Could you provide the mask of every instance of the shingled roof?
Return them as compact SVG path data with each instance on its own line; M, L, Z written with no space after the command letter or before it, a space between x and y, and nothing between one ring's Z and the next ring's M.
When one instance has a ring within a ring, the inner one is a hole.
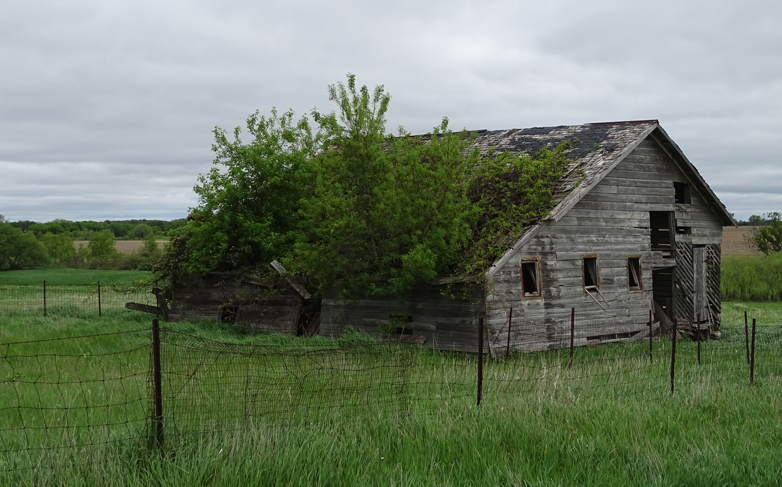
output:
M553 148L564 142L568 142L572 145L567 154L571 161L557 191L557 204L547 219L558 220L646 138L651 135L671 156L683 172L704 192L706 197L726 224L734 224L733 219L705 181L679 148L662 129L657 120L640 120L581 124L576 125L503 130L480 130L473 132L476 137L471 146L479 149L481 153L502 152L525 153L533 156L544 147Z
M662 128L657 120L637 120L576 125L503 130L481 130L473 132L476 137L471 146L479 149L481 153L502 152L524 153L533 155L545 147L553 148L564 142L569 142L572 148L567 152L570 162L556 194L556 203L546 220L558 221L645 139L650 136L674 161L679 168L703 194L708 203L720 217L725 225L735 225L733 218L690 161ZM491 267L489 275L522 246L538 230L539 224L527 228L513 247Z

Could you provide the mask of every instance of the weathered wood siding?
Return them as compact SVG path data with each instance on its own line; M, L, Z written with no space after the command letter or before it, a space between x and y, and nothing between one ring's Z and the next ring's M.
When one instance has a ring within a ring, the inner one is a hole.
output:
M544 222L534 235L495 275L487 301L487 321L492 330L491 336L497 347L506 343L508 330L508 311L512 306L511 342L516 349L536 350L562 347L569 343L571 306L576 310L575 344L584 345L625 338L637 331L640 336L646 332L649 311L652 306L652 269L676 265L676 259L651 250L649 211L675 211L677 227L691 227L690 234L676 234L677 243L707 245L711 256L718 255L722 228L720 220L691 181L691 204L675 204L673 181L688 182L665 150L651 136L646 139L563 217L557 222ZM520 267L523 259L540 258L543 290L543 297L522 297ZM605 310L584 290L582 268L584 255L597 256L601 295L606 299ZM642 290L629 290L627 258L640 255ZM709 261L709 280L719 293L719 261ZM719 307L710 291L710 305L718 321Z
M445 296L437 288L419 290L407 299L358 299L349 300L324 297L321 304L320 334L327 336L339 336L350 329L362 332L384 339L400 340L422 344L442 350L449 350L473 352L477 349L478 337L478 321L483 311L483 303L480 297L460 299Z
M202 320L219 321L226 308L230 308L228 315L232 321L259 331L296 334L303 301L299 296L279 290L272 290L228 278L206 278L193 280L172 290L171 311L171 318L175 320Z

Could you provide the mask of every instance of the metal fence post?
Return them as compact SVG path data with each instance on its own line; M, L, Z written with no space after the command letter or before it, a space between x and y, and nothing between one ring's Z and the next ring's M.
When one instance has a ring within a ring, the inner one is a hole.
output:
M749 342L748 319L748 315L747 311L744 311L744 326L745 344L746 356L746 360L749 365L750 362L750 347Z
M756 320L754 317L752 321L751 337L750 360L750 384L754 383L755 362L756 340Z
M482 398L483 379L484 343L484 320L482 316L479 321L478 353L477 376L477 406L480 406Z
M100 282L99 280L97 283L97 293L98 307L99 317L102 316L101 292L101 287Z
M164 429L163 411L161 366L160 333L159 322L157 318L152 321L152 329L153 379L153 391L154 411L152 420L153 426L153 443L156 448L162 448L164 443Z
M506 351L506 357L510 356L511 334L512 324L513 308L511 307L509 311L508 324L508 333Z
M697 340L696 344L697 362L700 366L701 362L701 338L700 317L699 313L696 317L696 334Z
M670 364L670 385L671 393L673 393L675 389L675 365L676 355L677 333L677 320L674 318L673 322L672 335L671 361Z
M653 361L653 356L652 323L653 318L652 314L652 310L650 308L649 313L648 327L649 333L649 358L650 362Z
M568 366L572 365L574 357L574 336L575 314L575 308L573 307L571 308L570 331L570 339L569 362Z
M47 314L47 291L46 280L44 280L43 283L43 314L46 318Z

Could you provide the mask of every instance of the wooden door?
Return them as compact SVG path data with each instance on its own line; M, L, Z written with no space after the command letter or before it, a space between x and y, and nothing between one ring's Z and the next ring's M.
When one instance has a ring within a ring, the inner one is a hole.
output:
M693 310L694 314L693 318L693 322L703 322L708 321L707 300L707 282L706 273L707 269L706 260L706 254L704 246L693 246Z

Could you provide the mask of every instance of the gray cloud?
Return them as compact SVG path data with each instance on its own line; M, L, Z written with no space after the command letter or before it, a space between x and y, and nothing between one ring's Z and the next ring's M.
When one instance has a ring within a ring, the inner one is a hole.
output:
M237 126L256 108L329 109L325 87L353 71L367 84L384 83L393 96L389 128L401 125L414 132L427 130L447 115L455 128L502 128L658 117L730 209L739 216L781 209L782 169L775 151L782 114L782 62L777 54L782 36L774 22L782 8L771 2L527 2L313 2L297 1L275 2L108 2L71 0L66 2L7 1L0 24L0 212L13 219L181 217L195 201L191 186L210 163L211 128Z

